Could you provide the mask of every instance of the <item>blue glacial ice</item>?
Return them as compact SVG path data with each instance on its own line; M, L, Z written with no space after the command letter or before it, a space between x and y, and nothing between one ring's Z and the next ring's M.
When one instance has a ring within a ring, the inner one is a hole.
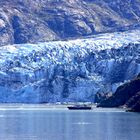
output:
M0 48L0 102L33 103L55 102L59 102L94 101L94 97L95 93L100 92L104 93L109 92L114 92L118 86L124 82L129 80L135 77L140 71L140 30L134 30L134 31L119 33L108 33L100 35L93 36L92 38L69 40L70 41L59 41L49 42L34 44L19 44L4 46Z

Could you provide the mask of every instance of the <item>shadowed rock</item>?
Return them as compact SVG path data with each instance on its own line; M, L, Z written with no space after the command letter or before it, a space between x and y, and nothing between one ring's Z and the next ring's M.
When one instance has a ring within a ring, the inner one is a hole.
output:
M97 106L102 107L117 107L122 106L126 104L129 107L131 107L136 104L139 99L139 93L138 93L140 90L140 78L138 75L138 77L130 82L123 85L119 87L115 93L109 98L105 100L104 100Z

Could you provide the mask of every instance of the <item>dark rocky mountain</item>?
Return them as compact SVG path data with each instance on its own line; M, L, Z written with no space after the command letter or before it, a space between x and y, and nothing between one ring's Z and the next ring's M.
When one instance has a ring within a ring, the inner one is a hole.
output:
M140 16L140 1L138 0L78 0L20 0L0 0L0 45L24 43L28 42L33 43L51 40L57 40L86 36L103 32L109 32L126 30L137 27L139 26Z
M140 96L139 94L139 99L136 103L132 108L130 111L139 112L140 112Z
M111 97L107 98L99 103L98 107L114 107L125 106L129 108L131 108L132 111L136 111L140 112L140 75L137 75L139 76L135 79L119 87L115 93Z
M126 104L127 107L131 108L131 107L136 105L136 103L140 101L140 92L137 93L128 100Z

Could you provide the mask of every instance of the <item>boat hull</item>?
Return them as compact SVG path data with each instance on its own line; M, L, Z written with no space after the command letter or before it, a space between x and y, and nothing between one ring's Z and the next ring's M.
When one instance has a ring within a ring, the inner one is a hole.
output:
M91 107L66 107L70 110L91 110Z

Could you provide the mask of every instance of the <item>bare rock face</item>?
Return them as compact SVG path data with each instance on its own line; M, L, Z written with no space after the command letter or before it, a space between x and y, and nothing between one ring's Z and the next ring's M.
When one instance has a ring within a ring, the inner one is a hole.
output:
M5 14L1 9L0 12L0 45L3 45L8 43L11 44L15 41L12 40L14 40L12 31L12 27L9 22L7 15L5 15Z
M78 37L90 35L103 32L109 32L126 30L131 28L135 28L139 26L140 8L140 1L136 0L131 1L129 0L98 0L36 0L32 1L24 0L25 1L19 0L7 0L3 1L0 1L0 45L27 43L33 43L51 40L58 40Z
M127 107L131 108L132 107L133 108L138 105L136 104L140 102L140 92L137 93L135 95L130 98L126 104Z
M136 103L132 108L132 111L136 112L140 112L140 97L139 95L139 99Z

